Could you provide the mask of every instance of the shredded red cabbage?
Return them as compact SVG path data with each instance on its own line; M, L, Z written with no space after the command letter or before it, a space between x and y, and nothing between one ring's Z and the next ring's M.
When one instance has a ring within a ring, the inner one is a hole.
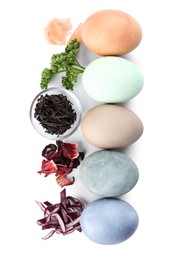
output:
M64 189L60 194L60 203L55 204L51 204L51 203L47 201L43 203L36 201L39 206L44 213L44 218L41 219L37 221L37 224L41 226L43 230L48 229L52 229L43 239L45 240L51 237L54 233L66 235L71 233L77 230L81 233L80 218L81 214L85 206L80 200L71 196L66 196L66 189Z

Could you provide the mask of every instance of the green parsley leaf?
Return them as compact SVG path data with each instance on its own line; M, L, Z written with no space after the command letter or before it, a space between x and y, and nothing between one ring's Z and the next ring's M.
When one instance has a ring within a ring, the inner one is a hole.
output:
M60 73L65 72L65 76L62 76L62 85L67 89L69 89L73 90L74 84L77 80L79 74L83 73L83 72L85 68L79 64L79 63L76 58L78 52L80 47L80 43L75 39L74 39L67 45L64 52L52 55L50 65L50 69L46 68L42 71L41 76L41 80L40 87L43 89L47 89L48 87L49 82L53 76Z

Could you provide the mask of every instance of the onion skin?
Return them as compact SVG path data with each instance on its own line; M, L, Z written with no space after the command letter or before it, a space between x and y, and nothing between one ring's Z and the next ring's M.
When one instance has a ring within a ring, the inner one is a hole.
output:
M46 26L44 31L45 35L46 38L49 44L60 45L64 45L66 42L66 37L67 37L69 33L72 29L71 19L69 18L61 19L57 18L53 18L55 19L50 20L48 24Z

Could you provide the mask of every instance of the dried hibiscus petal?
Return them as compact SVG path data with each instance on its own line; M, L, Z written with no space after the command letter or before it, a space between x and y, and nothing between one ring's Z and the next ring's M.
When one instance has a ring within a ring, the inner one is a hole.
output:
M46 146L45 147L42 152L42 156L49 160L53 159L54 158L57 151L57 146L54 144L50 144ZM59 154L58 155L59 157Z
M43 238L44 240L50 238L54 233L66 235L71 233L77 230L81 233L80 218L81 214L85 206L80 200L71 196L66 196L66 190L64 189L60 194L60 203L55 204L51 204L51 203L47 201L43 203L39 202L36 202L44 213L44 218L41 219L37 221L37 224L41 226L42 230L49 229L53 229Z
M79 155L78 149L78 145L77 144L67 143L63 143L62 141L58 141L56 142L60 150L61 149L62 149L64 157L71 158L69 159L74 159L78 157Z
M67 178L67 174L60 174L56 179L57 183L62 187L66 186L71 185L74 183L75 179L73 176L72 179Z
M43 160L42 162L42 166L40 171L38 171L39 174L44 173L45 175L46 176L51 175L49 174L56 173L57 171L57 166L52 160L50 161Z
M66 174L66 175L71 173L72 172L72 168L70 168L65 165L59 165L58 163L58 168L56 172L55 176L57 176L61 175Z
M76 168L80 165L80 162L84 159L85 155L83 152L79 152L79 154L78 158L77 158L72 161L73 165L73 166L71 167Z
M78 144L68 143L63 142L59 140L60 141L56 141L56 145L54 144L50 144L46 146L45 147L42 152L42 156L48 160L42 160L42 169L38 172L39 174L44 173L46 177L47 176L52 173L55 173L57 183L62 187L73 184L74 182L74 176L71 181L67 176L67 175L71 173L73 169L77 168L80 164L81 160L85 159L84 158L84 152L79 152L78 149Z

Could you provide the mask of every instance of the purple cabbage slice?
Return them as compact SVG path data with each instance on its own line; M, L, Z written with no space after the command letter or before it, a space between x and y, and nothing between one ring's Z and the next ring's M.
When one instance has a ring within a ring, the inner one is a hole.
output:
M66 235L71 233L75 231L76 230L80 232L82 231L80 224L80 217L82 212L85 207L85 205L78 199L71 196L66 196L66 189L65 189L60 192L60 203L52 204L50 202L46 201L43 203L36 201L40 208L44 213L44 217L43 218L38 220L36 223L42 227L42 230L51 229L52 229L43 239L45 240L51 237L54 233Z

